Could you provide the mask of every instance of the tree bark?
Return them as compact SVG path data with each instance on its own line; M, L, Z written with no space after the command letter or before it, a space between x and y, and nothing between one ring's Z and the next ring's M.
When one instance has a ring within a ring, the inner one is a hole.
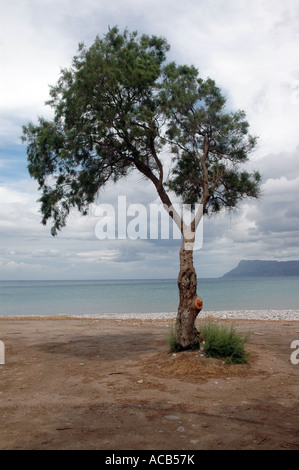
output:
M154 151L153 155L159 165L159 178L157 178L149 167L139 159L137 153L134 159L134 162L137 169L151 180L155 186L165 209L177 225L183 236L182 244L180 252L180 270L178 278L179 297L180 299L176 321L176 340L181 349L187 349L199 347L200 334L195 325L195 320L202 306L202 300L197 295L197 278L195 269L193 263L193 250L194 246L196 229L203 214L203 206L202 202L190 226L186 225L181 217L174 208L163 186L163 168Z
M197 295L197 278L195 269L193 263L193 243L191 242L183 236L182 245L180 251L180 270L178 278L179 300L179 304L176 322L176 328L177 342L182 349L187 349L199 347L200 334L195 325L195 321L198 314L201 309L202 301Z

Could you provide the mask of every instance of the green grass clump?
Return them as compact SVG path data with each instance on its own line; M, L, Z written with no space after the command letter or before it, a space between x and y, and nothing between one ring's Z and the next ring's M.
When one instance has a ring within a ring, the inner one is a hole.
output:
M249 353L245 351L245 342L247 341L249 334L244 338L235 332L235 331L232 325L231 328L221 327L219 325L210 322L201 328L201 334L203 341L202 345L204 352L207 357L221 358L225 358L227 364L235 363L236 364L244 363L248 362L248 357Z
M169 332L167 338L167 343L169 347L170 351L175 352L180 352L182 349L180 345L177 340L177 333L176 326L173 324L172 324L169 330Z

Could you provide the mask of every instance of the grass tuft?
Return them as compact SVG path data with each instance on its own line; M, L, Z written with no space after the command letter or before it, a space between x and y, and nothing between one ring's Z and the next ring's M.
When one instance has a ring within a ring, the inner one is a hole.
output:
M176 325L174 324L172 324L169 330L169 332L167 338L167 343L171 352L180 352L182 349L180 345L177 340L177 334Z
M225 358L227 364L236 363L234 364L247 363L249 354L245 349L245 344L248 338L249 333L245 338L238 334L237 334L232 325L230 328L220 326L214 323L209 322L201 328L201 335L203 340L202 344L204 352L207 357L220 358Z

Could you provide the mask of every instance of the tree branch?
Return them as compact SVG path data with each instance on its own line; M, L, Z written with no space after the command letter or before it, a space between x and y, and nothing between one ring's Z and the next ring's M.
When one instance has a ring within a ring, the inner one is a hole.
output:
M201 161L203 176L203 193L200 204L201 203L203 207L204 210L205 208L207 203L210 195L209 188L209 177L208 170L206 165L206 161L208 157L209 151L209 145L207 136L204 136L203 150L203 154L200 160Z

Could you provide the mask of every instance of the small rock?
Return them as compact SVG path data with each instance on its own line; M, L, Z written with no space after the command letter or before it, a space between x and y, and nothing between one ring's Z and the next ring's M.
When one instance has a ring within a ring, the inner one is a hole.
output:
M184 432L184 427L183 426L179 426L177 429L177 432Z

